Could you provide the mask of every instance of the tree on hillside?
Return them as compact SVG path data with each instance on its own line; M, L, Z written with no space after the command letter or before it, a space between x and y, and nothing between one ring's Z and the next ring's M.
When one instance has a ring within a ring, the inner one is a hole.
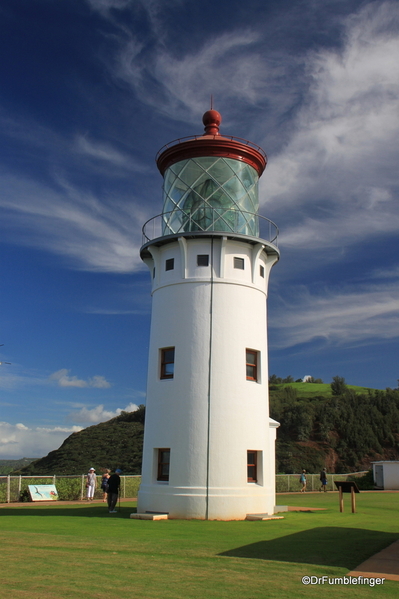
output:
M336 396L341 395L343 395L347 390L347 386L345 382L345 378L344 377L334 376L333 381L330 385L331 386L332 394Z

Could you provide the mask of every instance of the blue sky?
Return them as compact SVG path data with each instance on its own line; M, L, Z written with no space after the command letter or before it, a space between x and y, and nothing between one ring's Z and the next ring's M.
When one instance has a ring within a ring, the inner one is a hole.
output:
M348 383L380 388L397 386L399 337L399 235L398 185L399 3L346 0L220 0L3 0L0 6L0 283L0 360L13 363L0 365L0 459L47 455L72 432L110 418L145 401L147 357L151 306L149 276L139 257L142 224L162 210L162 179L153 160L157 151L170 140L203 132L201 116L210 107L210 95L223 118L221 133L249 139L265 149L270 160L260 183L260 213L279 225L281 260L272 270L269 298L269 373L297 378L310 374L329 383L334 375L344 376Z

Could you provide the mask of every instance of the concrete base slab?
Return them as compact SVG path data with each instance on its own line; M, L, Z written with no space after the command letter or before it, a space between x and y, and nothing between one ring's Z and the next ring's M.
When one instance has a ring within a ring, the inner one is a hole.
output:
M168 514L160 514L140 513L134 513L130 514L130 519L151 520L167 520L168 518Z
M267 514L247 514L246 519L247 520L253 521L257 521L262 520L262 521L269 520L275 520L284 519L284 516L275 516Z
M275 506L274 507L274 513L285 512L287 512L289 508L287 507L289 506L281 505L277 505Z

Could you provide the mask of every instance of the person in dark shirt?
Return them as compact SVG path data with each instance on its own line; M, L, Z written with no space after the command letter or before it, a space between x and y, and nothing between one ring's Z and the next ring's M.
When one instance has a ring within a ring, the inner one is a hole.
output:
M323 489L325 493L326 491L327 493L327 479L326 468L323 468L323 469L320 474L320 480L321 482L320 493Z
M114 473L109 477L108 482L108 505L109 513L118 513L115 509L118 498L119 491L120 487L120 474L123 472L119 469L116 469Z

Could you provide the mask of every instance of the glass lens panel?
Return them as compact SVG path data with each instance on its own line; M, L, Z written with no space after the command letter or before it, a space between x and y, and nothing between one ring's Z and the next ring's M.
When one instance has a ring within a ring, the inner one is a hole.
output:
M164 350L163 355L163 361L169 363L173 363L174 361L174 355L175 351L174 348L169 348L171 349Z
M248 466L248 479L250 479L254 480L256 476L256 467L254 466Z
M169 450L167 451L162 451L161 454L161 462L164 464L169 464L170 458L170 452Z
M164 375L167 376L173 376L174 372L174 363L164 364Z
M253 215L257 213L259 206L257 186L258 176L256 170L243 162L227 158L213 157L200 157L195 159L185 160L170 166L165 173L164 182L164 202L163 211L166 220L163 233L168 234L184 231L206 231L210 230L219 231L230 231L255 236L259 235L257 221ZM172 217L165 214L172 210L176 211L176 215Z
M247 351L246 354L246 362L253 365L256 363L255 358L255 353L252 351Z
M248 465L252 465L255 464L255 452L248 452L247 456L248 461Z

